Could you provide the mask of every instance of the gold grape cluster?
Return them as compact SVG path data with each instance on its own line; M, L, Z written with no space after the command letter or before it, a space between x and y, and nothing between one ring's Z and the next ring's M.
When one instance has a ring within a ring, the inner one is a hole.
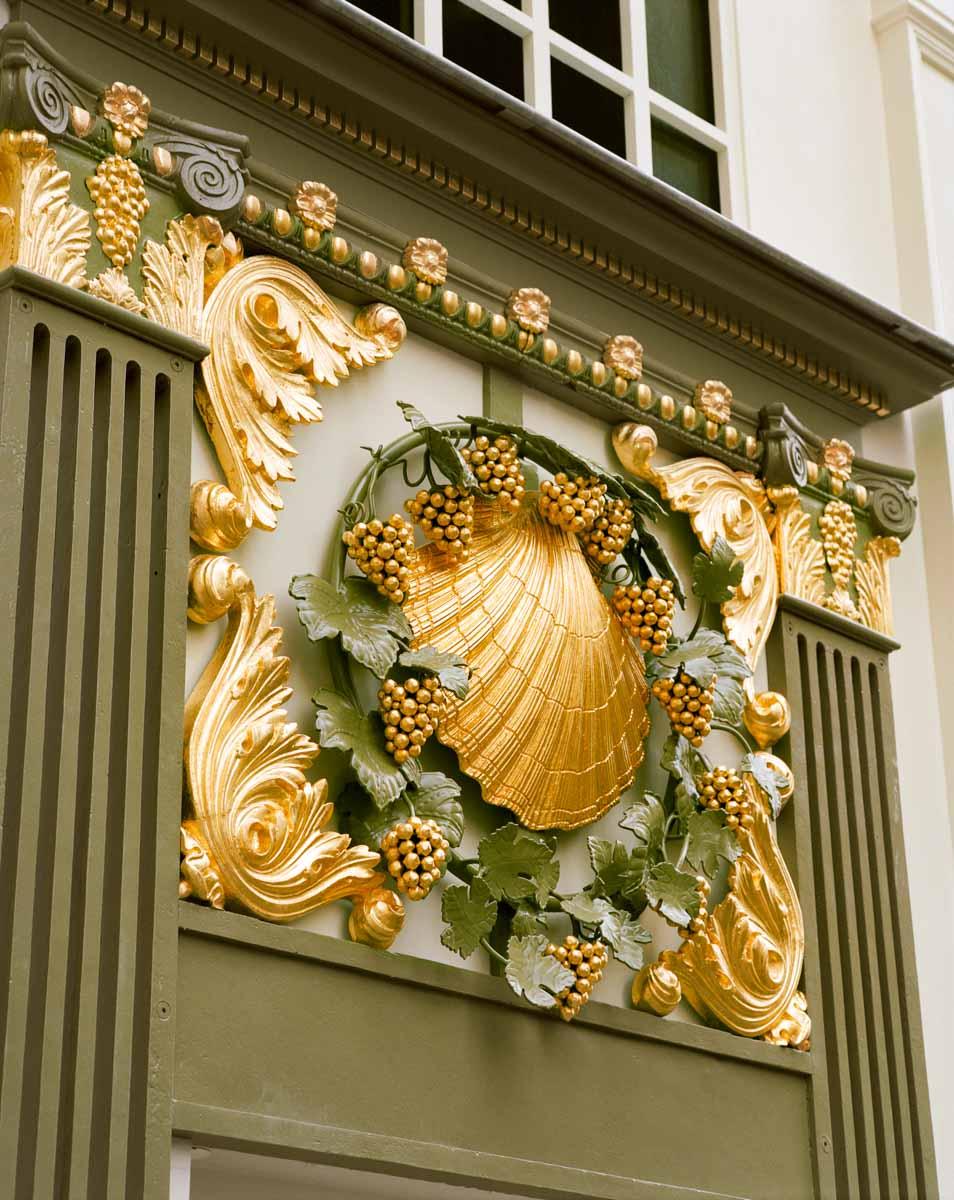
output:
M578 476L572 479L565 472L559 472L553 479L542 482L539 503L539 511L551 524L577 534L585 534L592 530L604 510L606 486L594 477Z
M583 534L581 539L586 556L601 566L609 565L616 559L630 539L634 528L634 515L632 507L627 500L615 497L611 497L606 501L601 515L597 517L591 530Z
M664 707L674 731L684 737L696 748L700 747L711 729L714 695L711 687L703 687L690 675L681 669L674 678L657 679L652 685L652 693Z
M132 260L140 234L140 223L149 208L144 182L136 165L128 158L118 155L110 155L100 162L94 175L88 179L87 185L94 203L94 217L97 223L97 234L106 256L115 267L122 268Z
M851 506L842 501L832 501L827 504L823 513L819 519L819 528L822 534L825 553L834 580L837 586L846 588L850 582L854 568L854 547L857 536L857 527Z
M491 440L488 436L481 435L475 438L472 446L464 447L461 451L461 455L471 468L478 481L479 488L482 493L496 499L504 509L518 508L525 493L525 479L520 469L516 445L510 437L499 436Z
M752 805L745 792L742 779L734 769L717 766L702 775L698 782L701 804L713 811L721 809L726 813L726 825L731 829L750 828L754 822L752 811Z
M410 901L423 900L445 872L449 843L436 821L412 816L407 821L399 823L386 833L380 843L380 849L386 860L389 874L395 881L398 891L406 895Z
M408 563L413 550L413 528L400 514L394 513L385 522L375 519L357 524L342 535L348 554L358 567L376 586L378 591L399 605L406 597L410 574Z
M468 544L471 540L474 516L474 497L449 484L440 489L430 492L422 490L405 502L405 508L420 526L426 538L438 544L449 553L463 561L467 555Z
M550 944L546 947L546 954L557 959L562 965L572 971L576 977L573 985L557 994L556 1001L560 1016L566 1021L572 1020L587 1002L593 988L599 981L608 962L608 953L602 941L582 942L573 934L566 936L561 946Z
M644 653L650 652L659 655L666 651L672 630L672 623L675 606L674 584L671 580L651 577L641 586L618 586L613 594L612 602L621 622L631 635L639 641L640 647Z
M385 725L386 750L400 766L410 758L419 757L424 743L435 733L445 702L444 693L437 678L425 677L422 682L412 677L402 684L392 679L386 679L378 693L379 709Z
M700 898L699 909L697 915L691 919L687 926L679 928L678 933L685 940L700 936L704 932L708 914L708 898L710 891L710 884L704 876L700 875L696 877L696 890Z

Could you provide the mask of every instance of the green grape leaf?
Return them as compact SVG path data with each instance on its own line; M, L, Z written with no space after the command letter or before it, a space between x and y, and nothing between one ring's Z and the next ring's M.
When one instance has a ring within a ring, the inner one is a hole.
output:
M399 659L400 664L406 668L438 677L442 687L462 701L466 696L469 688L469 672L466 662L456 655L442 651L429 644L401 652Z
M725 676L718 676L714 691L713 715L714 719L736 727L741 724L744 704L744 693L742 685L738 680Z
M705 757L684 738L674 733L669 736L664 744L660 765L676 780L675 809L684 822L699 804L699 795L696 780L709 766Z
M385 677L401 650L413 636L411 628L399 606L380 594L369 581L352 577L345 579L341 587L314 575L293 576L289 589L290 595L296 599L299 618L312 641L340 636L344 648L356 661L370 670L380 679Z
M666 823L666 813L658 796L651 792L645 792L642 798L628 808L619 824L621 828L631 830L638 841L644 845L650 858L655 858L662 849Z
M452 847L460 846L464 828L464 812L460 801L461 787L454 779L439 772L423 772L417 785L397 805L407 804L409 815L412 804L415 814L423 819L431 819L437 822Z
M492 436L509 436L518 442L521 456L529 459L545 470L555 474L561 471L576 475L594 476L607 485L608 495L629 499L635 513L653 518L665 516L666 512L651 493L636 482L607 471L599 465L545 436L516 424L512 425L490 420L482 416L460 416L461 420Z
M534 908L520 905L513 915L511 922L511 930L514 935L520 937L538 933L547 929L546 917Z
M469 886L456 886L445 889L442 895L442 916L447 926L442 933L441 941L444 946L466 958L476 950L482 939L487 937L492 930L497 918L498 907L485 883L476 877Z
M680 667L695 678L703 686L710 686L716 676L743 680L751 674L751 670L740 652L730 644L722 633L713 629L701 628L691 640L673 643L664 655L657 656L656 675L674 676Z
M720 811L703 811L690 814L687 820L688 844L686 858L689 864L711 877L715 875L721 858L731 863L740 855L741 849L735 836L725 823L724 814Z
M552 861L553 847L542 837L514 823L508 823L483 838L478 845L478 855L481 866L481 874L495 899L521 900L534 896L542 907L559 878L559 863Z
M695 595L704 601L720 604L732 598L743 577L744 565L727 541L720 536L716 536L709 554L701 552L694 556L692 566L692 588Z
M373 802L365 789L351 781L342 790L335 800L335 811L341 831L348 834L355 844L364 844L376 850L384 834L398 821L403 819L407 812L396 814L401 803L400 799L382 809Z
M377 805L383 808L397 800L404 789L411 774L399 767L383 748L384 740L383 729L375 718L360 711L334 691L322 689L313 698L318 710L316 721L321 746L350 752L352 766L360 783L372 797ZM414 774L420 778L419 766Z
M592 930L597 929L604 916L613 909L610 902L604 898L592 895L590 892L584 891L565 898L561 902L561 908L585 927Z
M452 441L442 430L430 423L421 411L408 402L398 401L398 406L402 411L405 419L415 431L422 434L425 447L433 463L447 479L452 484L466 491L477 490L478 484L476 477Z
M459 799L461 788L455 780L438 772L424 772L416 785L410 784L397 800L382 809L373 803L364 789L354 784L348 784L336 800L336 810L342 827L356 842L377 847L385 832L414 813L422 818L436 820L452 846L459 846L464 826L464 813Z
M660 862L652 868L645 890L650 905L658 909L667 920L678 926L684 926L699 913L700 897L696 889L696 879L694 875L678 870L669 862Z
M642 945L652 941L651 934L646 930L627 912L611 908L603 917L600 926L601 935L611 947L616 958L633 969L638 970L643 966L643 956Z
M645 885L647 862L646 846L638 846L630 851L621 841L612 841L591 836L587 839L590 859L596 878L597 889L606 896L618 895L629 900L635 900Z
M740 770L751 775L768 798L773 818L777 819L781 811L783 804L779 790L779 777L760 754L749 754L741 761Z
M505 972L507 980L514 992L536 1006L545 1008L554 1007L556 994L573 985L575 979L574 973L560 963L556 958L545 953L548 942L546 935L541 933L522 937L511 937L508 944L507 961Z

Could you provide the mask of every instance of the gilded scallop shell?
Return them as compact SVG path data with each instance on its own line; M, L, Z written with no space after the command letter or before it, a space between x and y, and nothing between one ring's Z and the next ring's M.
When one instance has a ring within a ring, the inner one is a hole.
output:
M467 699L451 703L439 726L437 738L456 751L462 770L479 782L485 801L510 809L529 829L576 828L597 819L615 803L641 764L648 727L647 692L642 661L592 576L576 537L548 524L536 511L535 497L530 497L514 516L503 515L493 503L478 503L469 556L464 563L453 562L433 543L415 553L406 611L418 641L464 657L473 673Z

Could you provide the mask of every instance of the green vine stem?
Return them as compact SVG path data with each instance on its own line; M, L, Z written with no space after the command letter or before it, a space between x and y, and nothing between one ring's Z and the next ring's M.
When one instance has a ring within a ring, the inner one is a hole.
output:
M741 729L727 722L719 721L714 719L711 723L711 728L716 729L731 735L739 742L747 753L752 753L756 752L758 748L754 741L750 740Z

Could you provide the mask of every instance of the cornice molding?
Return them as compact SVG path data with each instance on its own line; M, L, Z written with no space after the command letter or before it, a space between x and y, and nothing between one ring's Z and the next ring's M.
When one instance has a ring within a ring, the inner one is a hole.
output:
M922 56L949 74L954 75L954 19L928 0L901 0L893 4L889 1L878 6L882 10L873 18L872 27L879 37L899 24L904 23L910 25L918 41Z
M434 190L478 216L534 241L544 252L556 256L665 311L688 329L697 329L740 354L771 365L809 393L827 396L837 410L863 421L892 411L879 387L832 362L825 361L767 327L743 319L693 288L686 288L610 253L559 225L545 214L522 207L448 164L428 158L381 127L369 127L280 78L270 76L221 43L212 44L180 25L178 20L143 11L126 0L93 0L82 8L112 18L110 25L239 88L257 100L362 153L418 184ZM624 183L631 192L652 195L653 203L679 210L678 220L706 227L706 236L737 242L747 255L763 256L767 269L798 274L801 287L816 292L846 316L856 310L869 331L890 339L900 352L912 352L931 364L935 391L947 385L954 372L954 348L935 335L800 264L611 155L528 109L534 118L529 133L542 136L544 121L548 140L566 143L562 148L605 176ZM474 92L488 89L470 76ZM323 15L330 15L334 5L320 4ZM350 31L361 37L364 28Z

